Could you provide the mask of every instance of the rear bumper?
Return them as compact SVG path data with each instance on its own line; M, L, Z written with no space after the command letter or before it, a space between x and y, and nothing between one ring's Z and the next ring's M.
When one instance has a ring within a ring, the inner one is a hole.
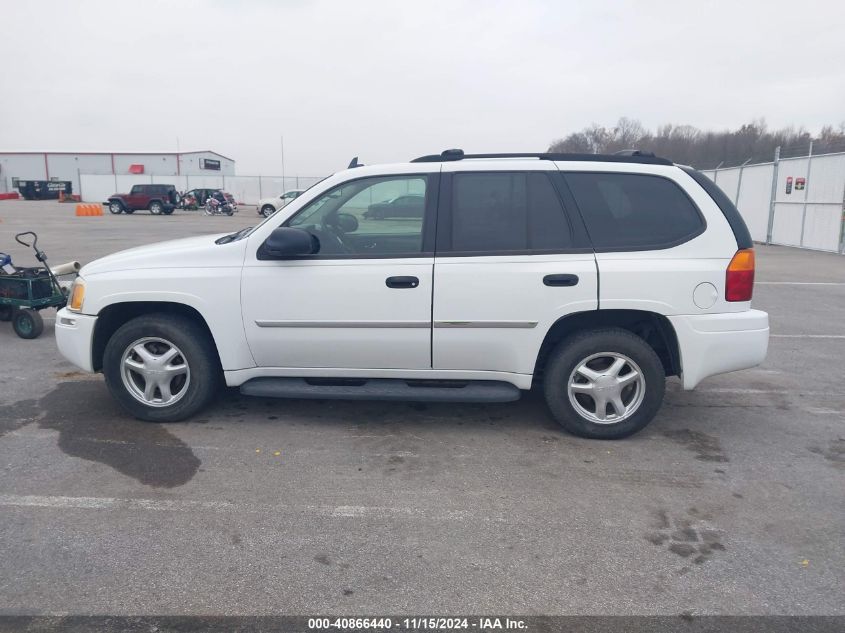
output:
M704 378L714 375L753 367L763 362L767 353L769 334L768 314L758 310L748 310L744 312L701 315L668 316L677 335L681 360L683 388L687 390L693 389Z
M60 352L68 361L85 371L94 372L92 359L93 339L97 317L76 313L63 308L57 312L55 327L55 333L57 345Z

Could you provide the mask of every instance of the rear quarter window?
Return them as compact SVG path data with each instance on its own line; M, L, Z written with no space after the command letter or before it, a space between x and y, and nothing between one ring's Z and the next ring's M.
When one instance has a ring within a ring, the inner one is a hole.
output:
M678 184L667 178L651 175L602 172L566 172L565 178L582 215L594 247L598 250L655 249L669 248L690 240L703 232L706 226L703 216L693 202Z

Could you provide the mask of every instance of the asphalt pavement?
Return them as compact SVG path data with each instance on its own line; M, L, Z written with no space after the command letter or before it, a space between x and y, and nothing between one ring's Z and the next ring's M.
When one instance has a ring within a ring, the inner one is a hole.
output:
M538 393L511 404L418 404L254 399L226 391L206 413L187 423L155 425L133 420L112 402L101 376L82 374L60 357L55 345L51 312L41 339L19 340L7 322L0 329L0 615L185 614L209 615L434 613L595 614L748 614L845 615L845 323L845 256L759 245L754 306L770 312L772 333L768 360L759 368L707 379L693 392L684 392L671 380L662 412L644 432L621 442L597 442L568 436L552 421ZM14 232L35 229L53 264L76 258L84 263L116 250L169 238L235 230L260 220L252 207L229 219L179 211L172 216L73 217L73 206L46 202L0 201L0 248L24 266L32 255L12 240Z

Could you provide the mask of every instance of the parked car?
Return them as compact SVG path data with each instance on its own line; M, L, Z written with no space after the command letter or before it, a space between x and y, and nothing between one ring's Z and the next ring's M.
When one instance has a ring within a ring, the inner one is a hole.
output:
M233 195L221 189L211 188L196 188L181 194L181 202L180 207L189 210L196 210L204 208L209 197L219 191L225 198L228 203L237 211L237 204Z
M111 213L116 214L124 213L131 214L138 210L148 209L152 214L158 215L160 214L171 215L180 202L180 197L174 185L160 184L137 184L132 187L129 193L120 193L114 194L105 202Z
M749 232L732 201L703 173L648 155L465 155L457 149L399 165L357 167L331 176L264 223L226 235L194 237L109 255L82 268L68 306L57 314L56 337L61 354L83 370L103 372L111 394L129 413L149 422L186 420L211 402L223 383L248 395L288 398L346 398L429 401L500 402L515 400L534 385L541 389L553 417L568 431L589 438L621 438L646 427L661 406L667 377L676 376L687 391L709 376L755 366L765 359L769 335L768 314L751 308L755 261ZM424 191L424 216L390 224L359 223L354 211L369 200L410 189Z
M305 190L295 189L284 192L281 196L270 198L264 198L260 200L256 208L259 214L268 217L291 202L304 192Z
M401 195L385 201L369 205L368 210L362 214L365 218L372 219L407 218L423 218L425 197L421 195Z

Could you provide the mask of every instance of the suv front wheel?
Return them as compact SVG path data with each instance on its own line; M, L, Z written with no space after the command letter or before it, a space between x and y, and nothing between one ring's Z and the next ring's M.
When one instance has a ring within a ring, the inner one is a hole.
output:
M661 361L652 347L641 338L627 330L609 328L582 332L562 341L552 353L546 368L544 380L545 398L554 417L566 430L578 436L596 439L619 439L635 433L645 427L654 417L661 406L665 391L665 374Z
M109 209L110 213L115 214L120 214L124 209L123 205L117 201L113 201L109 203Z
M183 316L164 314L152 314L138 317L121 326L107 343L103 361L103 371L108 388L117 401L130 413L141 420L156 422L173 422L185 419L197 413L212 400L219 386L221 373L213 342L207 332L195 322Z

